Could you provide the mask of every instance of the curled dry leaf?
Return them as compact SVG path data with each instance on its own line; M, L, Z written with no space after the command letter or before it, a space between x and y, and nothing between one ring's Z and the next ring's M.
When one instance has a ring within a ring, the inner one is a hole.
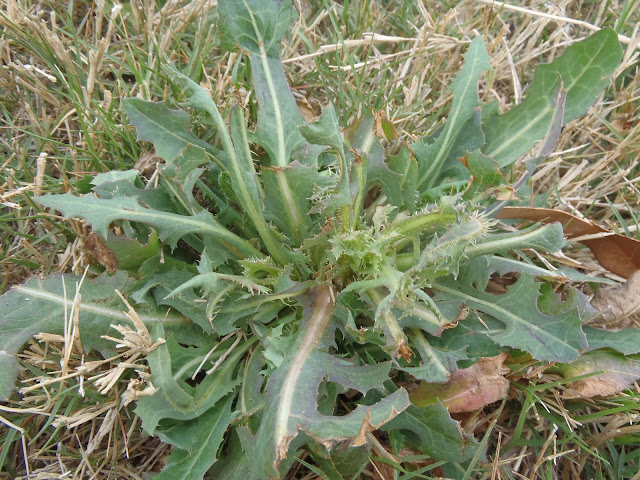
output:
M430 384L422 381L410 394L411 402L418 406L427 406L433 404L438 400L452 413L471 412L502 399L508 395L509 381L503 376L508 370L503 367L507 354L502 352L499 356L479 359L473 366L453 372L450 381L444 384Z
M156 170L159 163L163 161L154 150L151 152L145 152L140 156L139 160L135 163L134 167L143 177L150 178Z
M109 273L114 273L118 265L117 260L113 252L107 247L103 243L99 236L92 232L93 233L88 234L84 243L83 250L94 259L99 264L103 265Z
M627 278L634 272L640 268L640 241L626 236L613 233L587 220L581 219L565 212L543 208L517 207L505 207L496 217L502 219L523 219L548 223L558 222L563 225L565 235L569 238L575 238L589 235L604 234L608 235L597 238L578 240L591 250L600 264L605 268L619 276Z
M592 305L598 309L601 315L596 321L596 323L604 323L610 326L622 327L629 326L622 323L634 313L637 313L640 308L640 271L635 271L623 285L610 287L600 288L592 301Z
M627 388L640 378L640 361L609 350L604 349L587 353L571 364L558 365L558 369L565 378L571 378L596 373L592 376L571 382L567 385L567 389L562 396L567 399L578 398L588 398L598 396L608 396L616 394Z

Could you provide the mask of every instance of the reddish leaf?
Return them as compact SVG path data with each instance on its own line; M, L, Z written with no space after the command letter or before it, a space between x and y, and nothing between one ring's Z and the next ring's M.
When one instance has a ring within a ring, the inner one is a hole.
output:
M504 376L505 370L503 364L507 356L504 352L495 357L480 358L477 363L470 367L453 372L450 381L444 384L434 384L422 382L410 393L410 400L417 406L427 406L436 403L438 399L452 413L469 412L478 410L490 404L503 399L508 394L509 382Z
M610 271L622 277L627 278L634 272L640 269L640 241L626 236L613 233L591 222L561 211L543 208L517 207L505 207L496 217L503 219L523 219L548 223L558 222L563 224L565 235L569 238L605 233L610 235L598 238L579 240L591 250L600 264Z

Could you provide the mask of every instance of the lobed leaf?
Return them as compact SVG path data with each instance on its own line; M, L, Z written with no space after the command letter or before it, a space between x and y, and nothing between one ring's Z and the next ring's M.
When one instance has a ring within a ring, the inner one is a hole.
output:
M466 348L459 348L455 350L450 350L434 347L425 337L420 331L414 331L410 333L413 350L418 352L420 359L418 367L411 365L402 367L402 370L410 374L417 379L432 383L443 383L448 381L453 373L458 369L458 362L469 359L466 353Z
M395 156L391 156L388 162L388 168L399 175L399 182L389 186L387 194L391 204L400 207L404 205L411 214L415 213L416 209L418 173L418 165L416 159L412 156L410 150L404 144L399 153Z
M284 246L273 229L268 226L264 218L262 201L263 195L262 186L258 179L250 150L244 116L242 110L238 108L233 108L231 116L231 135L222 117L210 94L202 87L173 68L166 68L174 80L182 84L185 88L189 95L187 104L209 114L218 130L226 156L224 165L230 178L233 194L257 230L267 249L279 264L296 263L303 259L302 255L292 252Z
M406 391L400 390L371 406L361 405L349 414L339 417L321 414L317 409L318 390L322 381L334 382L347 388L352 388L364 393L374 388L382 389L391 367L390 362L361 366L348 361L336 358L325 352L333 341L331 321L335 305L330 287L323 285L311 290L308 294L298 338L281 365L271 375L267 385L266 406L256 440L257 449L255 453L258 474L263 473L262 478L279 478L278 467L287 454L291 445L300 433L304 433L328 447L338 442L350 439L356 445L363 443L365 433L386 423L409 405Z
M391 421L381 428L384 432L398 431L409 434L408 441L416 445L419 449L435 459L447 461L461 462L473 455L473 447L477 445L473 438L463 433L459 424L451 419L448 411L439 401L434 404L420 408L412 405Z
M206 375L204 379L193 388L186 380L199 372L198 367L212 347L211 341L201 347L182 347L173 336L169 336L166 343L161 345L146 357L151 371L153 384L158 390L151 396L143 396L138 400L135 412L141 417L143 428L150 434L155 434L157 429L162 430L162 422L173 421L187 421L197 418L219 403L221 399L234 391L239 383L239 379L234 378L234 372L242 356L256 340L249 341L239 345L227 359L213 372ZM207 357L208 363L202 367L208 369L225 351L221 349ZM160 325L155 325L152 333L154 337L164 337L164 332Z
M167 162L172 162L189 147L214 153L215 149L211 145L195 136L192 132L190 115L183 110L172 110L163 102L151 102L136 98L128 98L123 100L123 106L129 118L136 128L137 134L137 139L152 142L156 149L156 153Z
M153 226L158 229L160 239L167 242L174 249L179 239L191 233L207 234L225 243L239 258L254 257L263 257L262 253L245 240L220 225L209 212L203 210L195 215L180 215L143 207L136 198L124 197L116 197L109 199L101 199L90 193L80 198L69 193L62 195L44 195L36 200L43 206L60 210L66 217L80 217L86 220L94 229L98 233L106 238L108 234L109 225L116 220L130 220Z
M3 313L0 320L0 399L7 400L14 387L19 366L16 356L24 344L35 335L40 333L63 334L65 315L69 315L73 308L74 300L81 277L70 275L52 275L44 280L34 277L24 284L16 286L0 297L0 309ZM124 272L119 272L114 276L105 275L83 282L81 289L82 297L77 306L80 336L83 346L87 351L93 349L103 351L113 349L113 343L100 337L108 332L111 324L124 324L131 325L120 299L115 294L115 290L126 291L132 283ZM148 325L159 323L165 318L166 311L140 311L140 318ZM171 314L165 320L168 325L175 324L186 326L188 321L181 315Z
M492 339L501 345L520 349L528 352L535 358L542 361L568 362L576 359L587 346L586 337L580 326L593 314L586 298L582 293L572 290L566 302L558 302L553 292L545 291L541 293L541 283L535 283L531 275L523 274L516 283L510 286L505 294L495 295L481 291L468 284L455 283L451 278L439 280L433 287L447 296L455 298L469 307L491 315L505 325L504 330L486 332ZM541 302L545 302L548 314L541 311Z
M293 163L284 167L263 167L261 171L265 194L264 209L265 218L273 223L288 236L300 244L305 240L313 229L313 217L308 213L312 207L311 199L313 190L319 187L327 187L330 180L320 175L315 168L301 165L297 163ZM296 210L291 210L291 204L296 204ZM298 218L298 212L303 216ZM288 191L287 195L282 194Z
M231 409L234 397L230 394L224 402L220 402L194 420L181 423L178 434L183 437L188 435L186 448L174 448L167 460L165 467L155 478L159 480L201 480L209 469L217 460L217 452L224 439L224 435L230 423L234 420L235 416ZM163 440L168 441L167 435L162 435Z

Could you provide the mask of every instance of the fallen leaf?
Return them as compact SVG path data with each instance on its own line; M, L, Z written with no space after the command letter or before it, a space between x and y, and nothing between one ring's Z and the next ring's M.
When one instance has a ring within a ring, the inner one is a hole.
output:
M614 325L619 327L628 326L619 324L640 309L640 271L635 271L624 284L618 286L606 287L600 288L591 302L594 307L600 312L601 317L595 320L595 323L603 323L610 326Z
M410 393L410 400L417 406L427 406L433 404L438 400L452 413L469 412L478 410L490 404L503 399L508 394L509 382L504 376L508 369L504 369L503 364L508 355L503 352L499 356L480 359L470 367L453 372L450 381L444 384L434 384L422 382L415 387Z
M640 378L640 363L637 359L626 357L610 350L597 350L583 355L577 360L571 363L557 366L563 376L567 379L597 372L603 372L589 377L571 382L567 384L567 389L561 396L566 399L581 398L588 398L598 396L607 396L614 395L627 388Z
M114 273L118 264L117 260L113 252L105 246L101 239L94 232L88 234L84 241L83 250L90 256L95 259L96 262L104 266L109 273Z
M587 235L608 234L599 238L584 239L579 241L591 250L600 264L611 272L624 278L629 278L633 272L640 269L640 241L623 235L616 234L593 223L562 211L543 208L519 207L505 207L496 217L502 219L523 219L548 223L558 222L563 224L565 234L569 239Z
M148 178L154 173L157 167L158 163L162 162L162 158L159 157L155 151L150 152L143 152L139 159L135 164L134 167L139 172L141 176Z

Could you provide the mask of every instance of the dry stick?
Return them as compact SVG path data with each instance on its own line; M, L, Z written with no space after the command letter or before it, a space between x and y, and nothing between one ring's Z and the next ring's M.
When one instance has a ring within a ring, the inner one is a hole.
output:
M351 48L359 46L367 46L376 43L388 43L411 42L415 41L415 37L408 37L390 36L369 32L365 32L362 39L349 39L339 43L323 45L319 47L317 51L288 59L282 60L282 64L304 60L327 54L345 48ZM435 43L451 42L459 44L467 44L471 41L460 40L443 35L435 34L432 37Z
M30 467L28 462L28 458L27 447L24 429L15 424L1 416L0 417L0 422L10 428L12 428L20 433L21 442L22 442L23 457L25 466L25 470L28 477L30 476ZM8 446L4 445L5 448L8 448Z
M494 0L475 0L480 3L510 10L515 11L529 15L545 18L559 22L575 24L589 29L595 31L601 30L601 28L584 21L547 13L541 12L523 7L508 4ZM632 43L632 39L618 33L618 38L620 42L629 45Z

